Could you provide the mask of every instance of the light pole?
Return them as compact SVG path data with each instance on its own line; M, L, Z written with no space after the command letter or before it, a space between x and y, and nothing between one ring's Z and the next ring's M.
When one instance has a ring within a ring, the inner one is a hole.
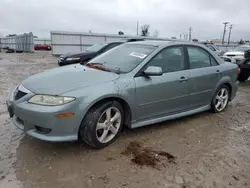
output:
M229 22L225 22L223 23L224 25L224 29L223 33L222 44L224 44L224 41L226 32L226 28L227 24L231 23Z
M191 41L192 35L191 37L192 33L192 27L190 27L189 30L189 41Z
M229 28L229 32L228 41L228 46L230 43L231 31L233 27L232 24L231 24Z

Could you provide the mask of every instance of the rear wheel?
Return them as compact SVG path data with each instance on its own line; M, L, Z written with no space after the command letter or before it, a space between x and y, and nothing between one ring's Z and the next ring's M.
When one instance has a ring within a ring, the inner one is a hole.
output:
M227 106L229 101L230 95L229 89L228 86L224 85L220 87L217 91L214 97L213 98L211 106L212 107L212 111L216 113L218 112L222 112Z
M239 81L242 82L246 82L244 81L248 80L249 76L247 75L240 74L238 78Z
M116 138L122 127L123 123L123 109L121 105L116 101L109 101L107 102L98 104L91 108L84 118L81 124L79 132L80 137L89 145L94 148L101 148L105 147L113 142Z

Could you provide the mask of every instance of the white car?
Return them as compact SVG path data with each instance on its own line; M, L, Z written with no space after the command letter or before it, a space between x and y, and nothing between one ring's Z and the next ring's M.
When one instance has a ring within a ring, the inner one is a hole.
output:
M250 46L248 45L243 45L239 46L235 48L230 51L226 52L223 56L232 58L233 59L237 62L243 60L244 58L244 52L248 50L250 50Z

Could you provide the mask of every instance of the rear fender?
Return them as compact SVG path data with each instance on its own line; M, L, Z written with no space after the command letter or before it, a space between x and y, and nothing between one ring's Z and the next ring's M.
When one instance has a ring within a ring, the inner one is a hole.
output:
M225 84L229 86L230 92L230 99L231 101L232 91L233 84L231 78L228 76L224 76L224 77L220 79L220 80L216 85L213 90L213 95L211 96L214 96L215 95L217 90L223 85Z

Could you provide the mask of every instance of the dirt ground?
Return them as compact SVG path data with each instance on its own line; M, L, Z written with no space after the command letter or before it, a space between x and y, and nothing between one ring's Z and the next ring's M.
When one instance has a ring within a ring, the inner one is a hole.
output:
M30 54L8 54L1 52L0 57L0 188L86 188L100 188L104 187L117 188L220 188L235 187L239 188L250 187L250 81L241 84L236 98L228 107L225 112L217 114L206 112L180 119L132 130L125 128L115 143L101 150L94 150L79 142L67 143L50 143L34 139L21 133L13 124L8 116L5 101L13 88L28 76L57 66L57 59L51 56L49 51ZM133 155L125 154L128 145L139 141L143 148L157 151L156 156L164 153L158 151L163 151L174 157L174 162L159 163L156 168L134 164Z

